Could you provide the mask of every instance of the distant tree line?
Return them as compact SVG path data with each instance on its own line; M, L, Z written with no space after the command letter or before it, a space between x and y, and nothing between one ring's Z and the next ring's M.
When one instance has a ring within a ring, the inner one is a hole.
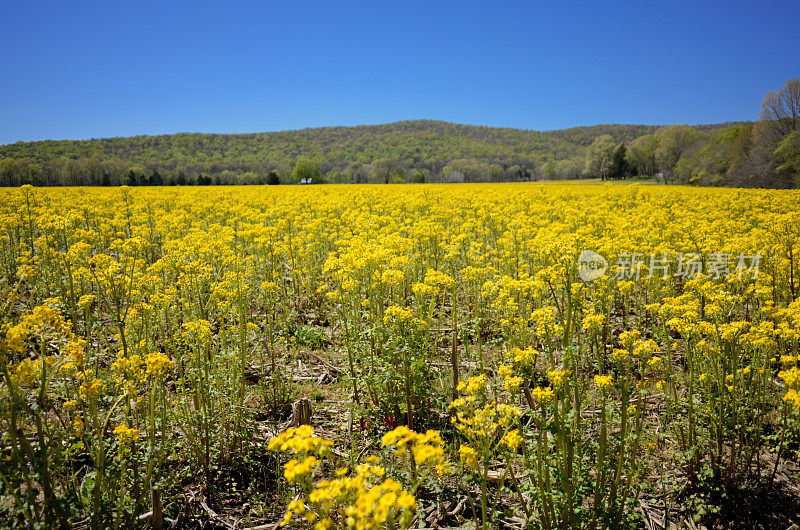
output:
M617 179L636 177L656 178L667 183L787 188L800 186L800 138L798 128L800 101L800 82L793 78L782 88L765 96L759 121L693 126L600 125L552 131L538 131L463 125L427 120L407 121L375 126L333 127L255 134L181 134L69 141L18 142L0 147L0 186L30 184L42 186L205 185L308 183L494 182L588 178Z
M790 79L778 92L769 92L763 100L759 120L751 123L735 124L725 127L701 128L679 125L663 127L652 133L642 135L627 143L617 141L609 135L599 135L587 149L583 175L614 179L636 176L657 177L667 183L748 187L800 188L800 79Z
M182 134L73 141L18 142L0 147L0 185L101 185L196 184L260 184L278 181L282 183L300 182L304 178L319 182L347 183L502 181L580 177L585 149L597 135L608 134L616 141L629 142L641 135L658 130L655 126L629 125L602 125L544 132L462 125L426 120L417 120L375 126L333 127L260 134Z

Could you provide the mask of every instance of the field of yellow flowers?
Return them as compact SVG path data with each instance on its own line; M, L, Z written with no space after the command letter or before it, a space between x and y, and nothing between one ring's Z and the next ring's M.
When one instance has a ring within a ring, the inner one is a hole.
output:
M790 525L800 506L797 459L800 448L800 192L688 188L634 184L526 184L384 186L0 189L0 415L0 525L9 527L144 528L391 528L424 527L590 528Z

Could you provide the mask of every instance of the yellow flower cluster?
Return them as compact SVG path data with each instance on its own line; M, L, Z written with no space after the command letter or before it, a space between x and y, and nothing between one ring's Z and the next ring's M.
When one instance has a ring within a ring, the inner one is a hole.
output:
M293 484L306 478L316 466L320 462L315 456L311 455L301 460L291 459L284 465L284 476L289 484Z
M194 321L187 322L182 325L182 334L185 340L193 339L204 343L209 341L211 334L211 325L209 321L202 319Z
M410 450L411 456L417 466L436 466L438 474L443 474L446 470L444 463L444 442L438 432L434 430L429 430L423 434L416 433L405 426L400 426L382 435L383 446L392 447L396 455L403 456Z
M783 379L784 383L787 387L791 387L800 386L800 368L795 366L787 370L783 370L779 372L779 378Z
M513 369L513 374L509 372L504 372L505 368L500 367L500 375L506 379L506 386L508 390L513 390L519 387L526 379L530 380L535 378L537 374L536 365L539 356L539 352L533 348L529 347L524 349L518 348L512 348L506 357L511 361L512 366L507 368Z
M460 382L457 389L465 395L452 401L450 405L451 409L455 410L455 415L451 420L458 431L474 442L479 440L483 447L487 447L495 443L497 438L503 436L523 413L518 407L492 400L480 405L486 398L486 378L485 374L469 378L467 382Z
M507 432L502 439L501 443L511 450L516 450L520 446L523 441L518 429L514 429Z
M459 450L459 454L460 462L465 465L474 469L477 465L478 453L471 447L467 445L461 444Z
M466 394L465 398L467 401L474 400L478 394L484 392L486 388L487 381L485 373L480 375L471 377L466 381L460 381L457 386L457 390Z
M635 345L640 339L641 335L638 330L629 330L621 333L619 337L620 341L624 348L630 351L634 349Z
M450 405L458 411L452 422L460 432L474 436L486 438L492 438L498 433L511 425L521 414L521 410L517 407L501 403L491 402L479 408L466 408Z
M594 375L594 382L597 387L603 389L609 387L613 384L613 375Z
M532 348L528 348L522 349L518 348L514 348L511 352L514 364L518 369L523 368L534 368L539 352Z
M96 400L102 392L103 388L103 381L98 378L93 378L91 382L85 381L79 386L79 395L81 399L90 402Z
M627 349L623 348L616 348L611 352L611 357L613 361L621 363L629 359L632 353Z
M520 376L514 375L514 371L509 365L502 365L498 367L498 373L504 380L504 386L507 391L514 392L518 390L524 381L524 378Z
M387 285L397 285L403 282L405 276L403 271L394 269L388 269L382 273L381 279L381 283Z
M422 298L437 295L438 291L436 287L421 282L417 282L412 285L412 291L414 295Z
M439 271L432 269L427 269L424 279L424 283L434 287L438 290L446 290L452 288L455 283L453 277Z
M36 387L41 381L43 374L43 367L45 373L44 375L52 369L57 360L52 356L46 356L44 363L44 367L41 358L31 359L24 359L15 365L13 369L13 373L17 384L23 387Z
M546 373L548 379L553 387L558 387L567 381L568 381L568 371L561 369L548 369Z
M590 313L585 316L582 321L582 329L588 332L595 333L601 331L605 323L606 319L604 315L600 314Z
M332 441L326 439L315 435L313 426L308 425L303 425L296 428L289 428L279 435L271 439L268 444L268 449L274 451L287 452L291 454L298 454L313 453L324 456L330 452L329 448L333 445Z
M172 362L163 352L153 352L145 356L146 372L150 377L159 377L168 371L172 366Z
M796 410L800 410L800 368L794 366L787 370L783 370L779 372L779 378L783 379L784 383L788 389L783 399L791 405Z
M648 366L653 367L653 368L658 366L661 364L662 358L658 356L653 356L647 361Z
M118 384L122 384L127 381L135 383L144 380L146 376L145 364L139 355L130 355L132 356L119 358L110 366L115 380Z
M81 368L85 361L85 351L86 341L79 338L74 338L66 344L62 352L63 355L79 368Z
M121 446L130 446L139 440L139 434L136 429L127 427L128 426L124 424L120 424L114 429L113 433L117 438Z
M531 319L535 322L536 328L536 333L538 337L543 338L550 336L556 335L561 332L562 326L556 322L556 308L551 306L546 306L535 310L531 314Z
M634 343L633 354L638 357L642 359L648 359L652 354L657 352L659 349L656 343L650 339L645 340L638 340Z
M552 388L548 387L542 387L536 386L532 391L532 396L535 401L540 404L545 404L553 399L554 394Z
M403 485L391 478L384 478L385 468L377 465L378 457L369 457L367 463L357 465L352 475L348 477L348 470L343 468L336 471L337 478L330 480L321 480L312 486L309 479L312 472L321 462L315 455L308 455L300 459L291 459L284 467L284 476L290 484L297 484L303 488L304 498L291 501L279 526L303 521L318 530L340 527L370 530L398 526L405 529L410 523L416 503L415 496L403 489ZM409 430L398 429L384 435L384 441L398 452L410 450L418 464L431 463L443 455L435 449L443 443L438 433L431 431L425 434L419 434ZM328 455L332 441L314 436L312 427L303 426L289 429L269 442L269 449L293 454L315 452L322 457Z
M416 500L413 495L403 490L400 483L392 479L387 479L382 482L357 492L355 501L346 508L345 513L346 517L345 521L348 527L367 530L381 528L390 520L396 518L400 519L400 526L405 527L410 521L412 510L416 505Z
M33 337L41 341L67 337L71 336L71 324L64 320L59 310L49 305L41 305L34 308L31 313L24 316L19 323L9 328L6 332L6 338L9 349L19 352L23 351L26 341Z
M92 306L96 300L96 296L91 294L82 295L78 301L78 306L85 311L88 311Z
M390 306L385 311L383 320L384 324L401 323L410 322L414 316L413 310L396 306Z

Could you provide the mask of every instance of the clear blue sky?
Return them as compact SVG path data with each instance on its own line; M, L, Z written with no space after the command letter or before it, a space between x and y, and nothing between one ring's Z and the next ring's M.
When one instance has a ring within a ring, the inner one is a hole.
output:
M0 144L22 140L106 137L179 132L256 132L330 125L370 124L420 118L541 130L600 123L700 123L755 119L765 91L779 88L788 78L800 76L800 1L523 2L499 1L468 2L282 2L65 1L53 2L0 0Z

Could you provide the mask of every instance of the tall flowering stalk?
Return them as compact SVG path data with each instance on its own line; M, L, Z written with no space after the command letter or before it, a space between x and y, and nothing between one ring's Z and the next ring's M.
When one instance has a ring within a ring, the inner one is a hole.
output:
M468 443L460 445L459 454L461 463L468 472L476 474L480 483L481 521L483 528L490 528L494 517L488 503L488 489L489 473L492 460L502 454L506 456L506 468L500 482L500 486L506 480L507 474L513 462L513 457L522 442L518 426L518 422L522 413L518 407L497 401L489 394L486 376L482 374L461 382L458 387L461 396L450 403L450 407L455 412L451 422ZM521 380L506 372L506 381L511 389L518 390Z

